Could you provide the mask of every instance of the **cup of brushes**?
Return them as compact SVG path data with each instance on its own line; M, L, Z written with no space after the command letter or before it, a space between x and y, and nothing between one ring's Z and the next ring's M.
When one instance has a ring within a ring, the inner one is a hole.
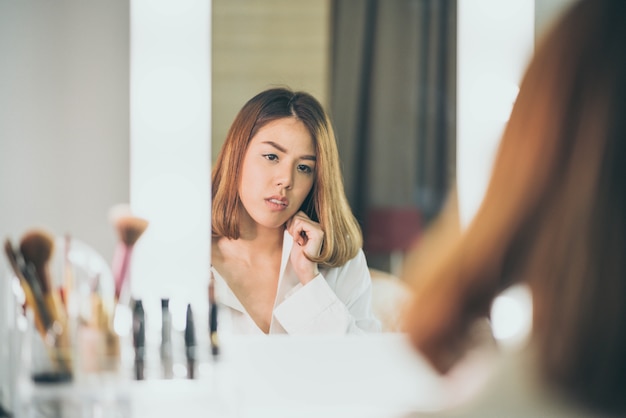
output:
M23 309L40 338L33 338L31 349L33 356L31 364L33 380L37 382L59 382L71 380L73 373L73 359L67 311L64 306L61 294L52 279L50 269L50 263L54 250L54 238L48 233L38 230L34 230L26 233L21 239L18 246L13 246L8 238L5 242L5 253L15 275L18 279L24 294L25 305Z
M120 365L120 338L114 327L115 308L127 290L128 284L128 269L132 246L122 232L127 232L127 220L122 220L119 230L122 261L115 274L104 259L93 249L81 241L70 236L56 237L43 229L33 229L25 233L15 246L7 237L4 244L4 250L13 274L20 285L23 295L22 311L30 324L31 337L29 341L31 356L28 366L33 381L37 383L69 382L79 376L95 373L116 372ZM147 221L141 223L141 233L147 227ZM133 244L142 233L132 236Z

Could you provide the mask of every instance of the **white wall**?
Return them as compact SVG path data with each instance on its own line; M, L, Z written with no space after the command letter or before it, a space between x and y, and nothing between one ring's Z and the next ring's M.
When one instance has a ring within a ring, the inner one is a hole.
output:
M129 201L129 5L127 0L88 2L58 0L53 2L0 0L0 238L11 237L15 244L29 227L43 227L55 234L71 233L100 252L107 260L111 259L116 236L108 221L108 210L113 204Z

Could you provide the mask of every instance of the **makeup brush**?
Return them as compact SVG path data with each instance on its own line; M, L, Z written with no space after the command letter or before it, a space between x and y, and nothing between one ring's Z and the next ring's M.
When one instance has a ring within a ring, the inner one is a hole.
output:
M211 273L208 290L209 306L209 333L211 352L213 358L216 359L220 353L220 349L218 335L218 309L216 301L214 284L215 280L212 272Z
M44 319L47 312L41 312L43 305L43 296L40 289L36 298L35 292L25 275L24 268L24 263L21 259L21 254L17 253L13 247L9 239L7 238L4 245L4 250L10 265L15 275L19 280L21 286L24 292L26 305L32 310L36 328L44 338L46 334L46 324L51 322L48 317Z
M46 305L41 287L32 263L26 263L20 251L14 249L8 238L5 242L5 252L12 268L14 272L19 279L24 292L26 301L33 313L35 326L46 344L47 349L50 360L61 368L60 372L51 374L45 373L33 376L36 381L46 381L51 382L65 381L69 379L71 375L68 364L59 351L54 349L58 341L58 327L54 327L55 322ZM51 338L53 342L52 347L50 343Z
M187 377L190 379L195 379L196 349L196 342L195 329L192 310L190 305L188 303L186 313L186 322L184 334L185 350L187 361Z
M67 310L70 304L70 299L72 295L74 284L74 276L70 259L70 254L72 238L70 234L66 234L64 237L64 242L63 273L63 284L61 294L62 300Z
M54 251L54 239L52 235L42 230L32 230L25 233L20 242L20 250L27 266L32 265L34 269L35 275L40 286L48 310L51 316L53 321L59 321L61 325L65 325L65 320L64 309L59 299L59 294L55 291L49 269L49 262Z
M128 213L115 216L112 221L118 233L118 243L116 248L112 265L115 282L115 299L119 302L123 290L128 286L129 278L128 279L132 252L135 244L147 228L149 221Z
M113 371L117 369L120 355L119 337L113 328L112 319L105 305L102 293L100 274L95 274L90 283L91 290L90 294L91 310L91 314L88 321L84 323L87 335L98 335L98 344L95 351L85 353L87 358L92 360L92 364L96 365L95 370L104 371Z
M56 358L61 371L53 376L44 376L43 379L66 380L71 376L71 359L63 352L70 349L69 335L66 331L66 317L59 294L54 290L49 268L49 262L54 251L54 239L52 235L40 229L36 229L26 232L20 241L20 251L24 259L26 276L31 278L33 290L40 286L44 304L41 311L47 311L51 325L45 324L48 331L47 336L53 335L54 339L53 345L56 352Z

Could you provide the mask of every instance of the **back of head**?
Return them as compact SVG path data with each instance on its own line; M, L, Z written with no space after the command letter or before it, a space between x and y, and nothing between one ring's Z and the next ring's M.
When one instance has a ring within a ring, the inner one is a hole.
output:
M450 355L473 318L485 315L496 293L516 281L527 281L533 294L533 330L532 341L543 378L574 401L601 412L626 414L626 186L626 52L626 0L580 0L569 9L541 41L523 79L518 97L503 135L483 202L472 221L462 233L437 245L435 254L411 268L409 278L416 278L415 299L406 321L412 343L441 371L449 370L451 364Z
M575 4L543 39L528 70L509 124L504 135L487 205L497 205L504 189L513 187L519 198L519 208L514 209L516 224L503 255L502 274L510 278L523 277L531 286L534 302L533 342L537 345L541 370L549 381L583 403L598 410L626 412L626 234L626 87L626 2L619 0L582 0Z

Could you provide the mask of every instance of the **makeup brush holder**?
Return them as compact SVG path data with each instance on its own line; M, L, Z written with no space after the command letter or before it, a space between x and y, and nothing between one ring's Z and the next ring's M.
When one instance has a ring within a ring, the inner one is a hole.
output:
M54 250L48 265L51 281L49 290L44 296L41 310L47 312L48 319L42 321L40 312L29 311L27 339L30 356L24 367L34 383L60 383L72 381L82 382L102 374L114 374L118 372L120 364L120 348L119 335L115 332L113 323L114 305L114 285L112 272L104 258L91 247L78 239L66 237L57 237L54 242ZM42 326L43 323L53 324L49 326Z
M63 383L72 381L73 377L73 350L70 344L70 338L66 331L59 326L52 326L58 330L50 329L46 335L41 335L35 328L31 313L27 319L30 326L27 332L27 344L26 349L30 352L30 356L27 357L29 372L32 381L39 384L58 383Z
M51 272L62 295L68 319L68 328L73 338L75 373L78 379L87 378L93 374L116 373L120 365L120 345L119 336L114 327L114 278L108 263L100 254L87 244L78 239L66 237L57 237L55 244L56 250L51 265Z
M130 373L125 373L122 357L123 345L128 343L114 329L114 284L112 272L106 260L90 246L75 238L57 237L54 241L54 250L48 264L51 288L45 299L46 310L53 319L54 325L42 333L42 322L51 322L36 317L30 308L22 319L26 325L22 333L23 348L21 355L17 388L17 407L15 417L127 417L131 415L129 394L125 384L130 381Z

